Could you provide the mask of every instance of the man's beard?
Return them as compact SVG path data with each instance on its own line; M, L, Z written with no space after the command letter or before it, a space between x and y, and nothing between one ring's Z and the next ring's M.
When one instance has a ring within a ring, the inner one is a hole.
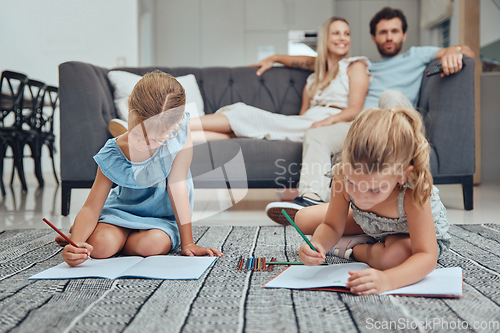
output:
M394 51L390 52L387 52L384 48L383 44L377 44L377 47L379 52L382 57L391 57L396 55L401 51L402 47L402 42L398 43L394 43L395 49L394 47Z

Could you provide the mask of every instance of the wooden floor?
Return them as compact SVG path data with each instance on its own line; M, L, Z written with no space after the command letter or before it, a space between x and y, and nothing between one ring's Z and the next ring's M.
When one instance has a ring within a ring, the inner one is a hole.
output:
M4 230L0 232L0 332L250 332L367 332L377 328L389 331L454 331L456 327L477 332L500 331L500 263L499 256L500 225L451 225L452 247L439 260L438 267L460 266L464 271L463 297L456 299L389 296L356 296L344 293L316 291L293 291L281 289L262 289L262 285L282 270L278 266L271 272L237 271L236 266L240 256L276 257L280 260L298 261L297 252L302 242L300 236L290 227L268 226L195 226L193 230L195 239L199 245L220 247L225 254L197 281L126 279L27 280L30 276L62 262L61 249L53 241L54 233L47 229ZM347 262L337 258L329 258L335 262Z

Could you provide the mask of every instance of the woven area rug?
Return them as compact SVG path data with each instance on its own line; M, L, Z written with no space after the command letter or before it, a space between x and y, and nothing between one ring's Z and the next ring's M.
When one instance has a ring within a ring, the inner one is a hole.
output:
M460 266L464 272L463 297L456 299L391 296L356 296L346 293L260 288L263 284L285 268L276 266L272 272L237 271L237 264L240 256L276 257L280 260L298 261L297 251L303 240L292 227L194 227L193 232L198 244L222 248L224 254L199 280L182 281L127 279L28 280L28 277L62 262L61 249L53 241L55 234L51 229L9 230L0 232L0 332L266 332L348 332L380 330L401 331L444 331L458 330L491 332L500 330L500 265L499 254L500 225L452 225L452 248L438 261L438 267ZM332 262L348 262L331 257Z

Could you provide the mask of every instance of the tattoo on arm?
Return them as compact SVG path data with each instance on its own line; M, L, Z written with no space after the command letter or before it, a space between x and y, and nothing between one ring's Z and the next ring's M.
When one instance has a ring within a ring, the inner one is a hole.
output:
M295 61L291 63L291 67L294 68L306 70L308 70L312 71L313 69L313 65L311 62L305 61L301 62L297 61Z

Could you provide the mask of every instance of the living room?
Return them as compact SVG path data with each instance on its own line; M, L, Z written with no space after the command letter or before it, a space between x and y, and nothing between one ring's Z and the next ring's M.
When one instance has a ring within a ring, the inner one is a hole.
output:
M273 54L314 54L314 50L307 48L322 22L330 16L341 16L349 20L352 38L350 56L364 55L374 60L381 58L370 37L368 23L373 14L385 6L402 8L408 20L408 36L403 46L403 53L412 46L427 45L442 47L474 41L477 67L481 72L476 72L475 110L475 167L472 210L465 210L462 186L459 182L437 184L442 200L447 209L449 224L466 225L482 225L499 224L500 178L497 171L500 166L498 120L500 65L500 2L493 0L470 1L376 0L236 0L136 0L44 1L28 0L17 2L2 0L1 6L4 17L0 24L0 36L6 51L0 59L1 68L26 74L32 78L63 89L60 80L59 65L68 62L81 62L102 69L129 68L138 75L143 67L159 67L179 70L178 76L192 73L182 68L193 68L207 76L213 67L244 67ZM13 158L4 158L3 177L7 192L2 198L0 231L47 229L41 218L46 217L64 231L68 231L90 190L89 178L71 188L67 210L64 215L65 189L55 179L51 160L47 150L42 150L41 165L45 187L40 187L26 147L24 163L28 191L23 191L17 175L10 187L10 176L14 171ZM276 227L263 210L270 201L291 200L297 195L296 184L288 186L274 178L275 186L245 185L238 173L231 187L224 181L219 189L209 186L195 188L196 202L192 225L203 227ZM76 139L63 133L78 133L59 124L62 118L58 108L54 117L54 132L56 139L55 168L58 181L82 179L64 178L61 153L66 142L81 142L74 145L83 152L86 139L79 133ZM289 174L298 174L300 161L295 164L274 163L275 169L286 169ZM91 141L100 135L109 139L109 132L93 133L85 129ZM86 79L77 75L73 78L76 87ZM204 107L213 109L212 99L206 98ZM472 15L467 6L476 6L477 16ZM252 330L239 321L238 328ZM247 164L246 170L250 179L252 171ZM202 88L205 99L208 95L206 86ZM220 149L229 151L233 148L228 145ZM76 322L71 322L68 328L75 328ZM98 117L102 111L95 109ZM477 36L469 35L476 30Z
M58 65L66 61L81 61L106 68L163 66L180 67L245 66L274 53L287 53L295 44L289 40L289 31L293 30L295 34L316 31L323 20L331 15L343 16L351 22L352 38L351 55L365 55L372 59L378 59L378 52L369 39L367 23L372 14L387 3L374 1L317 1L313 7L299 1L289 6L288 2L231 1L229 6L225 1L206 2L192 1L133 1L99 3L102 9L97 13L90 4L73 3L62 6L57 2L42 3L34 1L21 4L10 4L3 6L13 13L1 23L8 27L15 26L18 15L26 6L48 15L35 15L20 26L15 34L3 29L5 43L14 51L2 56L2 68L21 72L57 87L59 83ZM500 181L497 171L499 164L496 143L498 139L495 127L497 116L494 110L497 98L494 90L497 74L493 72L483 72L480 79L485 81L480 96L481 104L479 122L476 126L476 180L476 192ZM427 23L435 28L427 29L420 28L424 23L420 18L426 1L400 1L390 5L399 5L407 16L409 28L403 51L414 45L438 45L444 37L439 24ZM496 26L500 14L494 1L480 1L480 45L487 53L483 59L491 59L492 50L499 37ZM449 46L459 44L459 25L460 1L454 1L449 24L448 40ZM42 160L42 169L48 181L53 181L51 161L44 153ZM26 177L33 176L33 164L26 158ZM55 136L60 138L58 113L54 117ZM5 174L12 170L12 159L5 159ZM431 16L428 20L443 20L444 13ZM450 200L451 208L460 208L460 201ZM58 148L55 155L56 170L60 170ZM277 198L273 192L267 195L271 201ZM270 8L260 14L262 6ZM227 25L236 27L228 32ZM476 200L476 211L481 202ZM457 216L458 220L464 221L464 217ZM23 38L13 38L19 34Z

